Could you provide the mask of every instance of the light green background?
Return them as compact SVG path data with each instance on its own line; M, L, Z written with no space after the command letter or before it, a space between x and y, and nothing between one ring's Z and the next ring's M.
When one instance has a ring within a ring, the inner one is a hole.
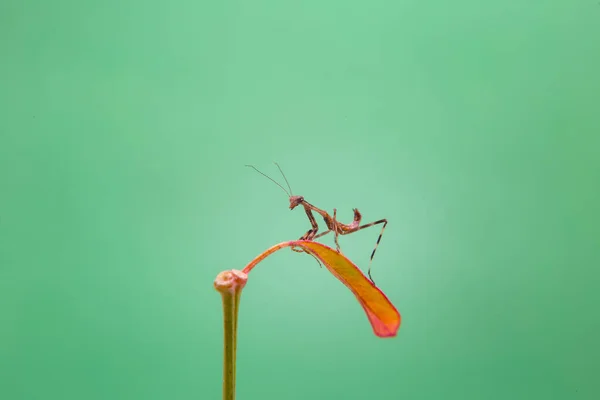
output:
M348 222L357 206L367 221L387 217L390 222L373 263L374 278L404 316L397 339L376 339L354 297L310 257L285 250L273 255L253 271L242 299L239 327L238 399L599 399L600 165L600 6L597 1L273 1L1 1L0 8L0 399L218 399L221 391L222 334L220 300L211 283L220 270L242 267L267 247L301 235L310 227L302 210L290 211L283 191L243 165L251 163L280 179L271 161L280 161L296 193ZM364 269L378 234L377 228L340 238L343 251Z

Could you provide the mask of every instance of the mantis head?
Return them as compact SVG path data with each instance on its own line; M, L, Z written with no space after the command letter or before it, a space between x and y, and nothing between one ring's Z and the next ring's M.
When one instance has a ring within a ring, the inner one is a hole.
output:
M289 197L290 205L290 210L292 210L297 206L301 204L304 200L303 196L295 195L296 196L291 196Z

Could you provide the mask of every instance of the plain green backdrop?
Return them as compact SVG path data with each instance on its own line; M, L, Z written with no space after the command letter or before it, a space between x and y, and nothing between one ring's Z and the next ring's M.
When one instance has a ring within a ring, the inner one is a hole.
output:
M252 164L280 180L273 161L280 161L295 193L349 222L356 206L366 222L382 218L390 220L373 264L373 277L404 316L397 339L376 339L362 310L349 291L308 256L284 250L267 259L252 272L242 298L239 324L238 399L600 399L600 316L600 4L593 0L531 1L272 1L5 1L0 2L0 399L219 399L221 390L222 324L220 297L211 284L219 271L242 266L272 244L300 237L310 226L302 210L289 211L287 198L279 188L244 165ZM379 231L377 227L341 238L342 251L365 270Z

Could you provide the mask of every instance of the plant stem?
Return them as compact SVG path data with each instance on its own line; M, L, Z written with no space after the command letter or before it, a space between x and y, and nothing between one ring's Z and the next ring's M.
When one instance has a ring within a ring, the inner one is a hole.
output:
M214 285L217 290L221 293L222 297L224 324L224 351L223 374L223 400L235 400L236 371L237 322L240 299L242 290L246 283L247 279L247 275L241 271L233 270L221 272L215 280Z

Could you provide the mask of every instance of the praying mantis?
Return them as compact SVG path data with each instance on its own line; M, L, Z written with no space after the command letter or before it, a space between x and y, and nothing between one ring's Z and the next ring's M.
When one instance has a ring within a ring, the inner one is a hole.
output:
M387 219L381 219L377 221L361 225L362 215L356 208L353 209L354 215L353 221L347 224L337 221L336 216L337 210L333 208L333 217L325 211L307 202L302 195L293 195L291 187L286 177L278 163L275 163L289 188L289 193L281 184L251 165L246 165L272 181L280 187L289 196L289 208L292 210L299 206L303 207L312 227L298 240L304 240L311 241L333 232L335 236L335 242L338 253L341 252L338 240L339 235L346 235L367 228L377 225L383 224L381 231L371 255L368 270L368 275L370 280L375 283L371 275L371 266L375 253L380 242L387 223ZM327 227L327 231L322 232L318 234L319 227L313 213L314 211L322 217ZM293 251L304 252L304 250L296 250Z

